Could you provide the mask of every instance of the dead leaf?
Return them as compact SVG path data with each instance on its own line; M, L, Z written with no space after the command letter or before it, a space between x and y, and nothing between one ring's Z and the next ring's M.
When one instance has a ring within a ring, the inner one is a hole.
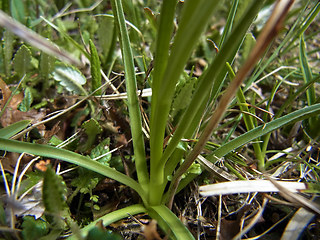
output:
M241 222L242 218L244 217L246 212L250 209L250 206L248 205L240 209L236 216L237 217L233 220L229 220L225 219L225 218L221 220L220 239L223 240L234 239L232 238L238 234L240 230Z
M157 221L155 220L151 220L151 222L149 224L145 225L142 226L142 230L144 235L146 239L147 240L162 240L162 239L159 235L157 231Z

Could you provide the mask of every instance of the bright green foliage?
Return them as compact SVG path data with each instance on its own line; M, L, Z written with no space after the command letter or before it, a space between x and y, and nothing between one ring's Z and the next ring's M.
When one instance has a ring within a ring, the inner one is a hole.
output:
M256 40L252 33L247 33L244 40L243 45L242 55L243 59L247 59L247 58L249 55L252 49L256 42Z
M44 221L40 219L37 219L37 221L34 217L30 216L26 216L23 218L22 229L22 235L24 240L34 240L44 236L49 232L48 224Z
M94 159L103 155L104 154L108 153L110 151L109 147L110 143L110 139L108 138L107 138L103 140L91 151L90 156L93 160ZM108 154L98 159L97 161L105 165L109 165L109 161L111 160L111 154Z
M168 237L174 239L194 239L192 235L180 220L165 206L178 190L182 189L204 169L199 164L194 162L199 154L215 163L219 157L232 177L245 178L234 166L239 166L246 172L247 162L237 159L236 151L249 142L254 151L247 154L257 161L259 170L267 169L274 163L266 163L266 154L271 133L285 126L303 120L308 133L318 128L319 105L313 84L319 80L314 78L303 34L319 11L320 5L311 6L306 3L298 15L297 19L284 37L285 41L274 41L273 54L267 53L245 82L246 86L233 90L238 92L235 100L232 94L225 94L239 70L256 45L255 36L262 35L254 20L263 7L268 6L269 1L226 1L224 5L220 1L194 0L179 1L169 0L161 1L161 10L152 1L148 1L150 9L142 10L147 1L133 1L111 0L112 13L90 16L89 22L85 11L96 12L105 9L105 0L95 9L87 9L75 13L79 18L79 30L76 23L57 16L53 18L48 14L45 19L35 19L32 26L37 30L42 28L36 21L44 21L57 32L56 44L90 60L92 80L88 87L93 91L101 86L101 68L110 79L113 71L124 72L125 85L119 86L116 80L116 87L127 92L127 103L134 155L123 153L131 168L135 163L134 175L124 175L121 166L121 157L109 154L110 138L101 135L103 130L99 123L102 115L98 96L94 98L96 105L90 99L91 119L81 123L90 112L85 106L72 116L70 128L75 131L81 125L80 140L74 141L74 149L84 155L42 144L30 143L7 139L25 127L26 121L0 130L0 148L7 151L24 152L62 160L80 167L72 173L71 186L76 188L68 199L69 204L76 195L90 194L90 200L82 205L98 210L101 197L92 191L103 177L111 178L135 190L141 198L141 204L127 207L101 217L104 226L132 214L146 213L156 220ZM15 55L14 68L18 75L27 73L30 79L24 86L25 97L19 109L27 111L31 108L33 83L44 78L43 91L51 84L50 74L69 91L77 95L88 96L86 79L78 68L60 63L53 67L53 58L41 53L32 59L33 72L27 71L31 61L31 53L24 44ZM67 216L65 212L65 185L51 168L44 175L43 196L48 223L52 223L50 237L55 238L65 229L62 218ZM276 75L295 84L304 78L304 85L298 89L284 86L281 79L273 87L273 75L257 85L263 90L272 89L270 95L264 94L262 101L250 88L258 79L274 70L277 65L292 65L292 60L286 56L294 47L300 37L299 55L301 74L295 70L279 70ZM112 239L117 238L95 226L94 220L79 233L86 239ZM219 122L225 114L226 121L206 131L216 112L217 102L229 96L229 103L224 105ZM11 62L13 39L8 33L8 43L4 43L3 54L7 62ZM152 97L141 101L136 90L143 86L152 87ZM287 98L278 109L274 102L283 89L290 91ZM37 178L29 174L22 191L28 190ZM147 79L143 72L153 59L154 68ZM261 111L253 107L258 107L264 111L273 111L274 115L262 113L262 122L256 120ZM79 31L86 47L89 42L90 55L79 42ZM11 65L4 62L5 76L10 77ZM143 122L141 116L142 108L150 122ZM207 61L199 70L198 59ZM220 25L220 15L228 19ZM194 67L201 76L193 77ZM226 111L232 99L232 112ZM247 133L238 132L239 124ZM121 57L116 52L118 45L121 49ZM86 6L89 1L74 4ZM60 56L48 52L59 59L67 59ZM32 220L26 220L26 224L33 225ZM93 27L84 27L94 21ZM52 140L53 146L61 142ZM217 43L218 48L214 50L213 43ZM227 126L227 138L223 132ZM89 72L86 66L81 70ZM48 40L48 47L53 46ZM320 177L315 171L314 176ZM294 78L289 77L294 72ZM252 70L255 63L251 63ZM308 106L304 107L304 100Z
M31 60L31 52L29 48L24 45L22 45L19 49L15 55L13 61L14 65L14 71L17 73L20 78L25 74L26 74L30 66Z
M300 38L299 51L299 57L301 70L303 77L305 83L310 83L308 82L312 81L313 75L308 62L308 57L306 51L306 47L304 37L302 34ZM304 121L308 133L312 138L316 138L319 136L320 132L320 120L319 116L315 116L308 119ZM315 89L314 85L312 85L306 90L307 104L310 106L316 103L316 96Z
M91 56L90 54L91 73L92 79L92 88L91 86L92 92L101 86L101 80L100 65L100 61L98 53L96 48L94 44L90 38L89 43ZM100 95L101 94L101 90L100 90L96 92L96 95Z
M25 11L24 2L23 0L10 0L10 4L11 16L18 21L22 23L25 23L26 21Z
M134 150L135 159L135 163L137 172L138 181L144 191L147 189L149 182L149 176L147 168L145 148L144 142L144 138L142 130L142 126L141 115L137 93L137 85L136 78L135 69L132 50L130 45L130 41L127 30L125 20L124 14L121 1L115 0L117 1L111 0L113 10L116 20L116 24L118 28L119 32L119 37L124 67L125 65L125 76L128 101L129 115L131 123L131 131Z
M22 120L4 128L1 128L0 131L0 137L3 138L7 139L13 136L19 132L27 127L31 122L30 120Z
M84 168L79 168L78 173L78 177L74 178L71 183L72 186L76 187L76 190L74 190L72 195L68 198L69 203L75 195L79 192L83 194L92 193L92 191L103 177L103 176L92 171L90 171ZM91 150L90 156L92 159L97 158L102 155L109 152L111 150L109 149L110 139L108 138L100 142L96 147ZM101 163L106 166L107 166L111 165L109 164L111 159L111 154L108 154L96 160L94 160Z
M29 111L32 103L33 101L33 96L30 88L28 87L26 87L24 93L24 98L22 102L20 103L19 108L20 111L25 112Z
M51 220L55 226L62 229L63 221L61 218L61 214L67 208L66 201L66 186L62 179L62 177L57 175L51 167L48 167L44 174L43 185L43 189L42 193L43 203L45 207L45 211L47 212L47 218Z
M73 179L71 183L72 187L73 186L78 188L73 192L77 193L78 191L83 194L85 194L89 193L95 188L98 183L102 178L102 176L94 172L90 171L86 169L80 168L78 171L79 176Z
M40 57L39 66L40 75L43 80L43 83L46 87L46 84L45 84L48 79L50 74L51 74L54 69L54 65L55 59L51 56L47 54L42 52Z
M86 79L83 75L77 68L63 64L57 64L54 71L53 72L53 78L57 81L69 91L73 92L80 95L87 95L87 91L84 89L82 85L86 84Z
M14 36L10 31L6 30L5 32L4 30L3 43L3 62L6 76L9 78L12 65L11 62L13 51L13 46Z

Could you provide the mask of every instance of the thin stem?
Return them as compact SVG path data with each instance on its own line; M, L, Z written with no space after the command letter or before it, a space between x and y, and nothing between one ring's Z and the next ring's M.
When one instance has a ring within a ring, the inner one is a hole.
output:
M149 181L149 177L147 167L145 152L144 140L142 128L141 114L139 104L137 93L135 70L132 51L130 44L130 41L127 29L121 1L122 0L112 0L112 6L117 24L119 28L119 37L121 48L122 56L125 68L125 76L128 100L128 104L130 121L131 131L132 135L134 152L136 169L139 183L146 192L148 187Z

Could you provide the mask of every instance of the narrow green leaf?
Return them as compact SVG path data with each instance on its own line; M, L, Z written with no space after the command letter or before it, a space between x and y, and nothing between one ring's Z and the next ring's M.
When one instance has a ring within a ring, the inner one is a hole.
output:
M174 24L175 10L177 1L168 0L164 0L161 7L160 22L158 26L157 32L156 47L156 56L154 60L154 69L152 87L153 94L152 95L152 106L154 106L157 100L158 92L160 88L163 75L168 62L170 45ZM151 111L155 111L154 107L152 107Z
M24 152L45 157L53 158L65 161L85 168L93 171L122 183L130 187L136 191L141 197L145 202L146 197L144 192L141 187L137 182L125 175L115 170L89 158L79 154L63 149L56 148L51 146L29 143L13 140L9 140L0 138L0 149L6 151L22 153Z
M31 122L31 120L24 120L17 122L10 125L4 128L1 128L0 131L0 138L8 139L21 131L27 127Z
M102 222L103 226L107 226L110 224L130 216L131 215L135 215L141 213L146 213L147 211L144 206L140 204L135 204L137 205L132 205L115 211L105 215L98 219L92 222L88 225L81 229L81 236L85 237L92 228L96 226L99 221L100 224L102 220ZM77 236L72 236L67 239L69 240L78 240Z
M299 50L300 48L299 54L300 64L303 77L305 83L307 83L311 81L312 79L312 73L310 68L308 62L306 51L306 47L303 35L301 35L300 39ZM308 103L309 106L315 103L316 99L315 94L315 90L313 84L312 87L311 85L307 91L306 91Z
M184 114L181 118L177 127L162 157L161 162L165 162L175 150L177 145L183 137L190 138L199 123L205 108L209 99L210 89L213 96L217 96L222 85L227 71L226 62L232 62L237 50L239 47L249 27L263 4L263 1L253 1L245 13L246 17L242 18L227 39L212 63L200 78L194 95L189 105Z
M11 73L11 65L12 67L11 61L13 53L13 46L14 38L12 32L6 30L4 31L3 44L3 53L4 61L3 63L5 67L5 73L7 77L9 77Z
M119 38L124 66L125 67L126 85L128 99L128 103L130 122L131 129L133 142L135 161L136 169L139 183L141 184L142 188L146 190L148 186L149 180L145 151L144 138L142 130L142 126L141 115L137 93L135 70L133 56L129 38L122 6L121 0L111 0L112 8L114 12L116 22L119 29Z
M86 90L81 86L86 83L86 79L80 71L76 68L75 67L62 64L57 64L54 71L52 74L53 74L53 78L57 81L69 91L73 92L80 95L87 95L87 94Z
M236 15L238 8L239 0L233 0L232 6L231 6L227 20L226 25L225 24L224 28L219 44L219 48L221 48L227 36L231 33L234 21L234 19ZM239 17L239 14L238 15Z
M176 84L185 66L186 62L190 56L192 51L198 42L201 35L207 26L207 24L211 17L219 2L214 0L210 1L202 0L196 1L186 1L183 8L178 30L172 46L170 56L166 64L164 72L159 71L161 79L159 81L156 86L152 86L155 94L152 98L152 108L150 126L150 150L151 156L150 173L150 192L151 204L156 205L160 203L165 180L164 177L164 166L169 156L166 156L165 159L161 159L163 148L163 137L165 134L165 130ZM174 146L171 150L170 155L174 150L181 138L178 138ZM164 50L158 49L156 51L162 51ZM158 52L155 55L157 59ZM207 85L206 88L211 89Z
M297 110L284 116L274 120L270 122L255 128L248 132L247 132L225 144L221 146L213 153L219 158L224 156L228 153L257 138L275 130L288 124L296 122L310 117L320 113L320 104L314 104L314 105Z
M98 26L97 33L99 45L102 50L104 57L106 58L110 55L108 54L112 54L111 50L113 39L115 34L114 29L114 18L103 15L97 15L96 17L98 21Z
M15 72L17 73L20 78L27 73L28 68L30 67L31 57L31 52L29 48L24 45L22 45L18 50L14 57L13 62Z
M100 87L101 85L101 80L100 65L100 61L98 53L96 48L94 44L90 38L89 43L91 56L90 54L91 73L92 79L92 86L91 90L93 91ZM100 90L96 92L96 95L100 95L101 94L101 90Z
M312 72L309 66L306 50L306 45L305 43L303 33L300 38L299 50L299 57L301 69L303 77L305 83L308 83L312 81L313 75L312 77ZM318 136L320 130L319 129L320 121L318 117L312 117L307 120L307 130L310 136L314 138ZM306 92L307 100L309 106L315 103L316 101L316 95L314 85L311 85L307 90Z
M194 238L193 236L183 223L177 217L172 211L165 206L164 205L161 205L157 206L153 206L149 208L148 207L148 212L151 217L156 220L165 233L169 233L168 234L172 233L172 235L169 235L171 239L175 239L180 240L180 239L187 240L193 240Z
M11 16L16 20L24 24L26 21L25 11L24 2L23 0L10 0L10 4Z

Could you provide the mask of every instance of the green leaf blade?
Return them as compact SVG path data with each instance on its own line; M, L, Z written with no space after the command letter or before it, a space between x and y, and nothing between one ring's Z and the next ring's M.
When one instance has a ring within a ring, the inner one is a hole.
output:
M28 69L29 69L31 61L31 52L29 48L24 45L23 45L18 49L17 53L16 53L13 61L15 73L16 72L20 78L27 73Z
M31 122L31 120L24 120L17 122L10 125L4 128L1 128L0 131L0 138L8 139L21 131L27 127Z
M314 104L314 105L297 110L284 116L274 120L262 126L257 127L248 132L247 132L225 144L221 146L212 153L219 158L224 156L228 153L255 139L264 135L279 128L291 123L297 122L297 121L311 117L320 113L320 104Z
M53 73L53 78L57 81L69 91L82 95L87 95L87 94L86 90L81 86L86 83L86 79L83 75L77 68L70 66L69 66L62 64L58 64L55 68L54 72Z
M90 54L91 73L92 77L92 86L91 90L93 91L97 89L101 86L101 80L100 65L100 61L98 53L96 48L94 44L90 38L89 43L91 56ZM96 92L96 95L100 95L101 94L101 90L100 90Z
M143 189L147 189L149 182L149 177L146 160L144 141L144 136L142 130L142 124L141 115L137 93L135 70L132 51L129 37L127 29L121 0L111 0L113 12L114 10L115 19L119 29L119 37L123 61L125 69L126 81L126 86L128 99L128 103L131 131L132 135L135 160L136 168L139 182Z

